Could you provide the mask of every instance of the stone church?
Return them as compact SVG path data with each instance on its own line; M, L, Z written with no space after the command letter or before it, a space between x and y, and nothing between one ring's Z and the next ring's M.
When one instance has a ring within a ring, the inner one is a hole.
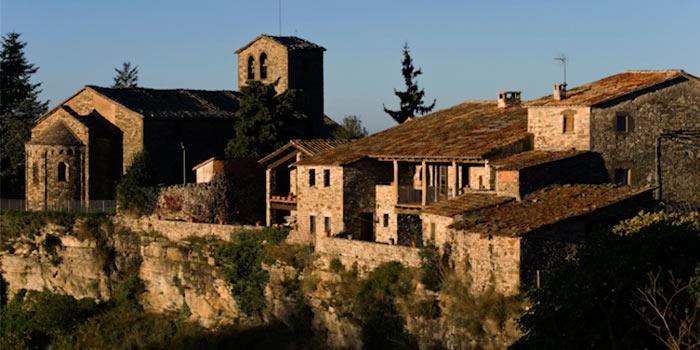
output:
M116 183L129 166L137 153L146 149L152 160L157 183L170 184L194 181L194 176L190 170L193 166L223 151L228 141L233 137L237 110L239 105L238 92L225 90L218 91L183 89L110 88L87 85L38 120L26 145L26 196L28 208L36 210L72 206L88 206L91 200L114 200ZM337 124L324 115L323 94L323 47L297 37L261 35L236 51L238 58L238 89L252 79L269 83L279 79L278 93L288 89L300 89L301 95L299 108L307 117L306 121L289 131L289 138L321 138L329 136Z

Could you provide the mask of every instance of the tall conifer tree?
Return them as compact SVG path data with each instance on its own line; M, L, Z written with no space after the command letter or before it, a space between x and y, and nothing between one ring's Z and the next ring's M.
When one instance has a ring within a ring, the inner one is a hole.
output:
M415 79L422 74L421 68L415 69L411 57L409 48L406 42L403 47L402 74L405 81L406 91L400 91L394 89L395 94L400 100L400 109L396 111L388 109L384 105L384 111L392 117L397 123L402 123L408 119L419 115L423 115L431 111L435 107L436 99L432 104L425 106L423 99L425 93L423 89L419 89Z
M24 51L27 43L20 40L20 33L12 32L2 36L2 50L0 54L0 190L0 196L20 197L24 194L25 144L30 138L31 129L36 119L47 111L48 102L39 102L40 83L31 83L31 77L39 69L27 61Z
M138 77L138 66L134 66L129 62L124 62L121 68L115 68L116 75L115 75L113 84L112 88L130 88L137 87Z

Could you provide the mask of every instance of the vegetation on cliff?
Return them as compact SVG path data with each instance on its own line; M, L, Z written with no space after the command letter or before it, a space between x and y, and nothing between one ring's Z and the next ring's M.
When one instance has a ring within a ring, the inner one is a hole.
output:
M687 215L660 212L641 214L620 224L611 231L595 233L577 253L574 259L543 278L543 288L529 293L534 307L522 317L521 322L525 336L514 345L512 349L555 349L574 348L597 349L660 348L681 349L700 347L700 324L698 320L700 301L700 268L700 215L693 213Z

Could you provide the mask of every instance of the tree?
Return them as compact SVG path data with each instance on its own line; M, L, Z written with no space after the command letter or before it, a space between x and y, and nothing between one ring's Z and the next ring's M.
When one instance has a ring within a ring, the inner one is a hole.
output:
M37 118L47 111L48 101L40 102L38 97L41 83L31 83L31 76L38 71L37 67L27 61L24 52L27 43L21 41L19 33L11 32L2 37L2 51L0 55L0 174L3 195L22 196L24 192L24 183L25 153L24 144L30 139L32 126Z
M121 179L117 186L116 195L118 210L129 213L141 215L150 214L153 210L157 202L158 192L154 187L153 172L149 155L146 151L140 151L134 158L131 164Z
M353 115L348 116L344 117L340 125L333 134L335 138L340 139L358 139L368 135L367 129L363 127L361 120L357 116Z
M130 88L137 87L138 75L138 66L134 66L129 62L123 62L122 67L120 68L114 68L116 74L114 78L113 88Z
M237 121L235 127L235 137L229 141L225 151L227 156L240 158L257 157L267 154L280 147L291 138L290 132L295 121L301 120L306 117L296 112L295 106L297 90L287 90L279 94L275 93L278 80L268 85L258 81L250 81L241 89L239 98L240 104L237 114Z
M543 275L542 288L529 293L533 306L520 320L524 336L513 345L511 349L652 349L663 348L663 344L659 337L666 339L668 335L686 334L670 325L669 330L655 328L659 322L652 315L654 305L672 306L673 310L685 312L679 305L698 305L691 303L671 303L643 298L658 298L672 294L693 280L700 260L700 216L696 213L685 216L661 212L652 214L641 214L634 218L623 222L611 232L606 230L591 234L572 260ZM682 320L687 315L677 314L665 320ZM684 295L682 299L695 298L694 294ZM650 282L650 276L664 276Z
M425 93L423 89L419 89L415 79L422 74L422 70L414 68L408 45L406 42L403 47L402 74L404 78L406 87L406 91L399 91L394 88L394 93L400 100L400 108L398 111L388 110L385 105L383 110L399 123L402 123L408 119L419 115L423 115L431 111L437 103L435 99L432 104L425 106L423 99Z

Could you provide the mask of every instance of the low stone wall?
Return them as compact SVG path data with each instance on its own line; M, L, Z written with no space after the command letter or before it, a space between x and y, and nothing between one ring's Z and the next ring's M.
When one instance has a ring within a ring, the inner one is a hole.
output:
M225 225L201 223L193 223L178 221L160 220L155 216L141 217L137 218L119 215L121 216L115 216L115 222L125 227L137 232L149 232L154 231L159 233L172 241L179 241L189 237L201 237L214 236L225 241L230 241L230 233L245 230L260 230L265 228L261 226L245 225Z
M341 260L345 266L350 266L357 261L359 267L370 270L383 263L391 261L398 261L407 266L412 267L418 267L420 264L419 249L410 247L384 244L372 242L326 237L318 237L316 241L315 251L320 254L324 254L332 258L337 258Z

